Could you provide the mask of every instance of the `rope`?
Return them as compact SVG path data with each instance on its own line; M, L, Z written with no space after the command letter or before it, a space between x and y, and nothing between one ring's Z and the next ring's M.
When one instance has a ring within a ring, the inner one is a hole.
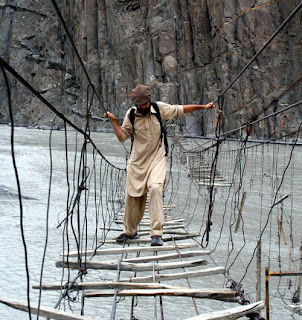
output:
M222 92L219 96L214 102L215 105L218 102L219 98L224 96L225 94L241 76L249 67L256 59L266 48L273 40L282 30L287 24L298 12L301 9L302 5L302 1L301 1L298 6L294 9L286 19L277 29L265 43L261 48L250 60L231 82ZM209 109L207 109L195 120L189 128L184 131L183 135L196 123L197 123L208 110Z
M76 46L68 29L66 22L65 22L58 6L55 0L51 0L57 15L62 25L75 53L78 59L86 77L89 83L89 84L93 89L94 94L96 95L99 102L102 108L104 109L105 113L107 113L107 111L104 106L95 88L94 84L93 84L85 66L78 51Z
M11 92L8 78L2 63L0 63L1 70L3 74L5 82L7 92L8 104L9 113L11 124L11 139L10 137L11 145L11 153L15 176L17 185L18 195L20 214L20 227L23 246L24 250L25 262L27 285L26 289L27 293L27 302L29 319L32 320L31 312L30 299L30 277L29 272L28 253L24 229L24 217L22 197L20 179L19 180L18 168L16 162L15 152L14 145L14 120L12 108Z
M37 91L19 74L8 64L0 57L0 65L5 69L14 77L21 83L36 97L43 103L61 119L77 131L83 135L85 139L89 141L93 146L101 157L109 164L116 169L122 170L126 170L123 168L119 168L115 166L106 159L101 152L97 147L93 141L89 134L85 133L84 131L74 124L69 120L51 104Z

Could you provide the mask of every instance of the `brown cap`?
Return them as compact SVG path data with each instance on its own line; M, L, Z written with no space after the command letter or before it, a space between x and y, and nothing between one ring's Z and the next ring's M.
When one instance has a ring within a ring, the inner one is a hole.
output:
M150 100L151 92L150 86L140 85L139 85L131 91L130 96L133 102L137 105L142 105L146 103Z

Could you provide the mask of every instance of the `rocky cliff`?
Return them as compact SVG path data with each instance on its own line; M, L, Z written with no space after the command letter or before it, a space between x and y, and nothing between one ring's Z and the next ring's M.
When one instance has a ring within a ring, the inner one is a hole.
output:
M103 106L122 119L127 108L131 106L128 93L137 83L152 84L154 99L180 104L208 102L216 99L218 95L261 47L298 4L298 0L119 0L63 0L58 3L83 60L99 93ZM74 121L81 124L82 120L75 112L85 113L87 81L61 26L50 1L16 0L0 1L1 30L0 35L0 55L5 59L47 99ZM226 94L223 105L224 116L223 129L227 131L253 118L264 106L302 74L301 52L302 48L301 10ZM18 125L49 125L53 115L35 98L12 78L14 112ZM297 107L288 113L261 123L253 133L253 137L262 138L289 131L297 126L301 118L301 113ZM208 112L190 131L194 134L213 135L213 112ZM0 122L9 123L3 79L0 75ZM301 84L283 99L277 109L301 99ZM93 114L99 116L104 113L98 102L93 105ZM103 131L106 127L105 122L95 122L94 127ZM189 125L196 116L188 116L186 120Z

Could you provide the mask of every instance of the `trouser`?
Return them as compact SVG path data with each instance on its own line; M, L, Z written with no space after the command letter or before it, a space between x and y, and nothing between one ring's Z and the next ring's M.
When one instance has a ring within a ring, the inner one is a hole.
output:
M154 183L148 186L148 190L150 195L149 206L150 225L151 229L150 236L158 235L163 235L163 195L162 197L163 189L163 184L159 183ZM127 235L133 235L137 232L137 227L141 221L143 217L145 209L146 203L147 193L139 197L132 197L126 192L125 210L124 217L124 229L123 233Z

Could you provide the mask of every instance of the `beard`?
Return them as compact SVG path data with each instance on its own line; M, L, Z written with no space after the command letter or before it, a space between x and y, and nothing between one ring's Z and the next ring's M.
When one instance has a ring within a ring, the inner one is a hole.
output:
M137 106L137 111L143 115L146 116L150 111L150 105L148 108L142 109L138 107Z

